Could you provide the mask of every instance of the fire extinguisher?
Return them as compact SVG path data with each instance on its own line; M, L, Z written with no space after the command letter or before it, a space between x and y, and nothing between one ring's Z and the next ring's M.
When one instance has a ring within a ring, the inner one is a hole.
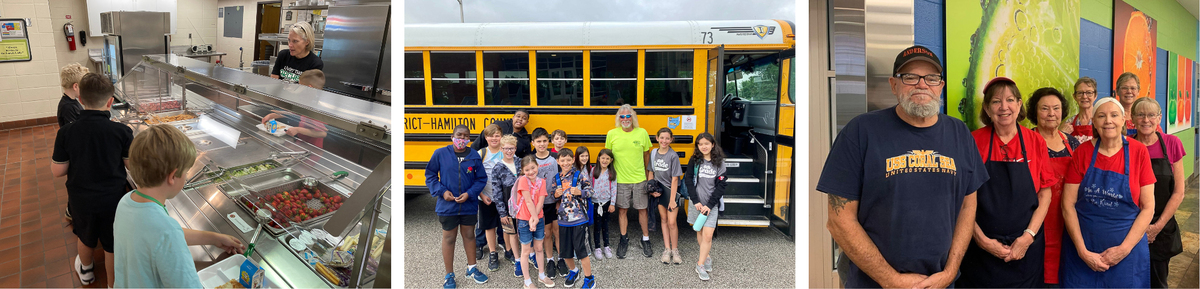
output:
M63 27L63 31L64 31L69 48L72 51L76 50L75 38L73 29L73 25L70 23L66 23Z

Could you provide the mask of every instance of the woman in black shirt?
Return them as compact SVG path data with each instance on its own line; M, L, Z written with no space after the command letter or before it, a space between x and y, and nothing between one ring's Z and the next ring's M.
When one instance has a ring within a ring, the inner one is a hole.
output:
M299 22L292 25L288 37L288 49L282 50L278 53L275 64L270 75L272 78L285 80L291 83L298 83L299 76L305 71L313 69L323 70L323 63L319 56L312 54L314 46L314 34L312 26L306 22Z

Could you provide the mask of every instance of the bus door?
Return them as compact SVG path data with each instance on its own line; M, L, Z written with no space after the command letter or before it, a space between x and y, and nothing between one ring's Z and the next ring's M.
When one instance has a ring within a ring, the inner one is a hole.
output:
M721 102L725 94L724 51L724 45L722 45L707 51L707 61L708 61L706 78L706 127L705 131L710 132L716 139L720 140L720 133L723 126L721 123Z
M772 202L772 219L779 223L775 226L790 236L795 236L795 228L792 224L794 213L794 186L794 153L795 139L794 135L795 117L795 85L794 50L789 50L781 54L781 84L776 126L777 130L775 140L775 160L774 173L775 177Z
M724 201L724 214L718 224L729 226L768 227L784 228L791 218L778 218L774 212L776 203L773 193L778 181L775 175L777 162L775 152L781 81L781 51L725 51L725 92L720 103L720 117L713 120L721 122L719 144L726 154L725 165L728 178Z

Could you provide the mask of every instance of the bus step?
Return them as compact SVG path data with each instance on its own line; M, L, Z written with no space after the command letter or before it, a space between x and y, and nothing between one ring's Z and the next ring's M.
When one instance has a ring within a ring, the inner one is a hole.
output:
M756 204L760 205L765 204L765 200L759 196L725 196L723 199L726 204Z
M753 159L747 158L726 158L724 164L726 168L726 175L731 177L744 175L749 176L754 176L754 173L756 166Z
M761 215L720 215L718 221L718 226L741 227L769 227L771 224L768 217Z
M759 183L760 181L761 180L755 177L729 177L726 182L729 183Z

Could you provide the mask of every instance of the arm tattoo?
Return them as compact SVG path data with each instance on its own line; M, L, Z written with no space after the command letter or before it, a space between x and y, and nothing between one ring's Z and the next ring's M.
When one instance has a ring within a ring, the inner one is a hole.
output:
M839 214L844 207L844 205L852 201L847 199L846 198L834 195L829 195L829 204L835 214Z

